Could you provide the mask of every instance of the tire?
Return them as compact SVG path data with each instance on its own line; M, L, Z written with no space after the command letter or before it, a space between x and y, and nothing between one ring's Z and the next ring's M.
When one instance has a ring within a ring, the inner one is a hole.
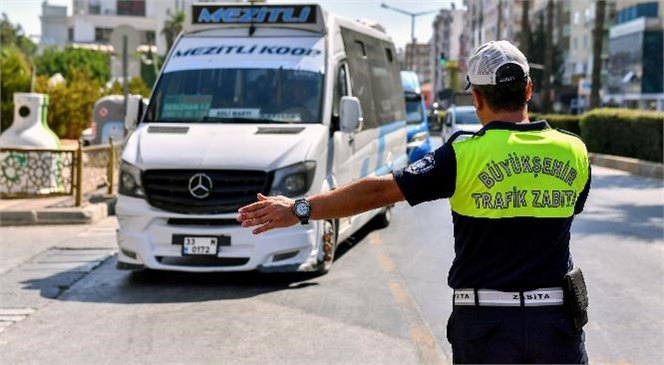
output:
M332 266L334 261L335 254L338 244L338 220L325 220L323 223L322 233L323 237L321 238L322 242L318 256L316 266L316 271L321 275L327 274ZM329 246L325 245L328 241ZM326 246L329 247L326 251Z
M391 213L392 206L388 206L388 207L383 208L381 212L376 216L373 218L372 223L374 228L379 229L385 228L389 226L392 218L392 211Z

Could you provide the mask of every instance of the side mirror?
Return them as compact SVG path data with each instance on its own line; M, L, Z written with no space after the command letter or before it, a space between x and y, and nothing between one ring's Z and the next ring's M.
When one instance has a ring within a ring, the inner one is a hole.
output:
M340 109L340 128L342 132L347 133L351 133L357 130L361 124L362 118L362 114L360 102L358 98L349 96L344 96L341 98Z
M445 125L449 127L453 126L452 125L452 119L449 115L445 120Z
M141 95L129 94L127 102L127 109L124 122L125 128L129 131L133 131L136 127L140 118L141 118L143 110L143 99Z

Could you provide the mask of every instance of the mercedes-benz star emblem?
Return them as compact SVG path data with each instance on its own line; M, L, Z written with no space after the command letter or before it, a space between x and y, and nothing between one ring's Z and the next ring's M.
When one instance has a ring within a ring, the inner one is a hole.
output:
M192 176L189 181L188 187L190 192L192 196L199 199L203 199L209 196L213 186L212 179L204 173L199 173Z

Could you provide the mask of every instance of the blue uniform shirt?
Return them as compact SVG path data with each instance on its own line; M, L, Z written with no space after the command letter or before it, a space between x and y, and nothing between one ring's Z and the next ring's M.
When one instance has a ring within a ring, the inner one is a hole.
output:
M456 257L449 272L448 283L451 288L471 288L492 289L506 291L525 291L540 288L561 286L563 276L573 266L569 250L570 232L573 217L563 218L522 217L496 219L469 217L452 211ZM455 193L457 162L453 143L448 142L420 160L393 173L395 179L408 203L413 206L423 202L450 197ZM483 131L494 129L502 129L522 131L538 131L551 127L545 122L536 122L519 124L495 121L484 127ZM583 210L590 186L590 173L588 180L575 205L575 215ZM487 145L487 153L491 153L491 146Z

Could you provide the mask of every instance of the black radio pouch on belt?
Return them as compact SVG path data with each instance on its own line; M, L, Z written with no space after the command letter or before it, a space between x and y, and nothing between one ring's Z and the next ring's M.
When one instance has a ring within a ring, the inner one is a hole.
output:
M563 288L564 292L564 299L565 303L573 317L575 326L577 330L582 328L588 321L587 311L588 305L588 299L586 287L581 268L575 267L564 276L564 284Z

